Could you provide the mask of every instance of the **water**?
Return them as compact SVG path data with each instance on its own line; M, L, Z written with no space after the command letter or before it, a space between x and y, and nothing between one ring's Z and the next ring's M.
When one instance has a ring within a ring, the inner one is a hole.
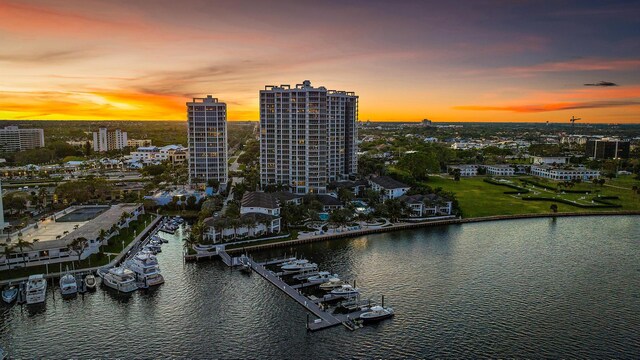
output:
M520 220L460 225L377 235L318 243L254 254L254 258L266 258L296 252L320 264L321 269L337 272L347 279L356 279L364 294L377 299L384 293L386 302L396 310L395 318L353 332L337 327L309 334L305 329L306 311L256 274L247 275L227 269L218 261L182 264L181 245L177 240L165 245L159 259L167 283L151 292L138 292L128 297L119 296L103 289L76 299L63 301L49 292L46 309L36 312L17 306L0 308L0 343L16 358L48 357L111 358L298 358L517 357L640 358L640 223L636 216Z

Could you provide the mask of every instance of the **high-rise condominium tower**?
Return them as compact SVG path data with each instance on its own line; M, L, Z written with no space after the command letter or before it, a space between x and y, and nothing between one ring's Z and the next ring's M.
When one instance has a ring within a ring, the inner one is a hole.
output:
M109 132L107 128L101 127L97 132L93 132L93 147L95 152L104 152L114 150L120 150L128 146L127 132L117 129Z
M0 151L20 151L42 147L44 147L44 134L43 129L27 128L20 129L16 126L7 126L0 129Z
M294 193L325 193L328 182L349 177L357 172L356 141L357 137L358 97L352 92L328 90L323 87L314 88L308 80L292 88L288 85L267 86L260 93L260 172L261 186L276 185L288 185Z
M206 98L193 98L193 102L187 102L189 158L189 181L193 184L205 184L212 179L224 184L228 182L227 153L227 119L226 104L208 94Z

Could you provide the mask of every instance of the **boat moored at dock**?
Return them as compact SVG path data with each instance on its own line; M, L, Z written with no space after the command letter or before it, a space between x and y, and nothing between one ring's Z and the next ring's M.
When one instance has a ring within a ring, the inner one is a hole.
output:
M103 273L103 284L108 287L117 290L117 291L127 293L132 292L138 289L135 273L132 271L123 267L110 268L106 273Z
M14 285L9 284L2 292L2 298L5 303L9 304L13 302L17 299L18 292L19 292L18 288Z
M89 274L83 279L85 286L88 291L95 291L97 283L96 277L93 274Z
M61 295L64 297L72 297L76 295L78 291L78 285L75 277L72 274L68 273L61 277L59 283Z
M394 316L394 312L392 308L388 307L377 306L373 306L366 312L362 313L359 317L364 323L368 323L380 321Z
M159 285L164 283L164 279L160 271L158 262L156 256L149 253L139 252L132 259L125 261L125 267L134 273L137 281L144 284L146 287Z
M46 293L47 283L42 274L38 274L29 276L26 286L26 303L29 305L33 305L43 303L46 301Z
M359 289L355 288L349 284L345 284L340 286L333 289L330 293L334 295L340 295L344 296L353 295L359 294Z

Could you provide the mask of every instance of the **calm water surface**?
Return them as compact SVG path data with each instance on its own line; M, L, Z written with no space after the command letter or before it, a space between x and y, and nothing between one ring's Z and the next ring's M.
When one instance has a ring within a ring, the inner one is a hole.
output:
M296 253L318 263L322 269L337 272L345 279L356 279L364 295L378 300L382 294L398 315L392 319L351 333L341 326L309 334L305 329L306 311L256 274L248 276L228 269L217 261L182 264L181 245L177 239L166 244L158 257L167 283L155 290L122 297L104 289L72 300L61 300L58 294L49 293L45 310L35 311L20 306L0 307L0 343L15 358L47 357L114 358L314 358L517 357L640 358L640 222L637 217L620 216L522 220L461 225L375 235L306 245L252 254L257 259Z

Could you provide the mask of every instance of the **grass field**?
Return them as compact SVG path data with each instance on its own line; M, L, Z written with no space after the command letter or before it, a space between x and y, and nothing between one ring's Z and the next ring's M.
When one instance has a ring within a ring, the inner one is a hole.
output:
M484 177L462 178L458 183L450 178L432 176L425 184L435 188L439 187L455 193L465 218L496 215L508 215L530 213L550 213L550 207L554 202L550 201L526 201L516 194L504 194L505 191L513 191L513 189L488 183L483 181ZM630 175L619 179L607 180L606 186L597 186L590 183L577 184L572 190L586 190L593 191L591 195L570 193L564 194L540 188L526 187L532 191L526 195L545 197L551 197L556 196L563 199L574 201L585 205L592 204L592 198L599 195L604 196L618 196L621 200L608 200L612 203L621 205L621 208L583 208L563 203L555 202L558 208L558 212L579 212L629 210L640 210L640 195L634 194L630 187L634 185L640 186L640 181L634 180ZM522 186L522 183L517 179L533 179L529 177L513 177L508 179L515 185ZM537 178L536 182L555 187L558 183Z

